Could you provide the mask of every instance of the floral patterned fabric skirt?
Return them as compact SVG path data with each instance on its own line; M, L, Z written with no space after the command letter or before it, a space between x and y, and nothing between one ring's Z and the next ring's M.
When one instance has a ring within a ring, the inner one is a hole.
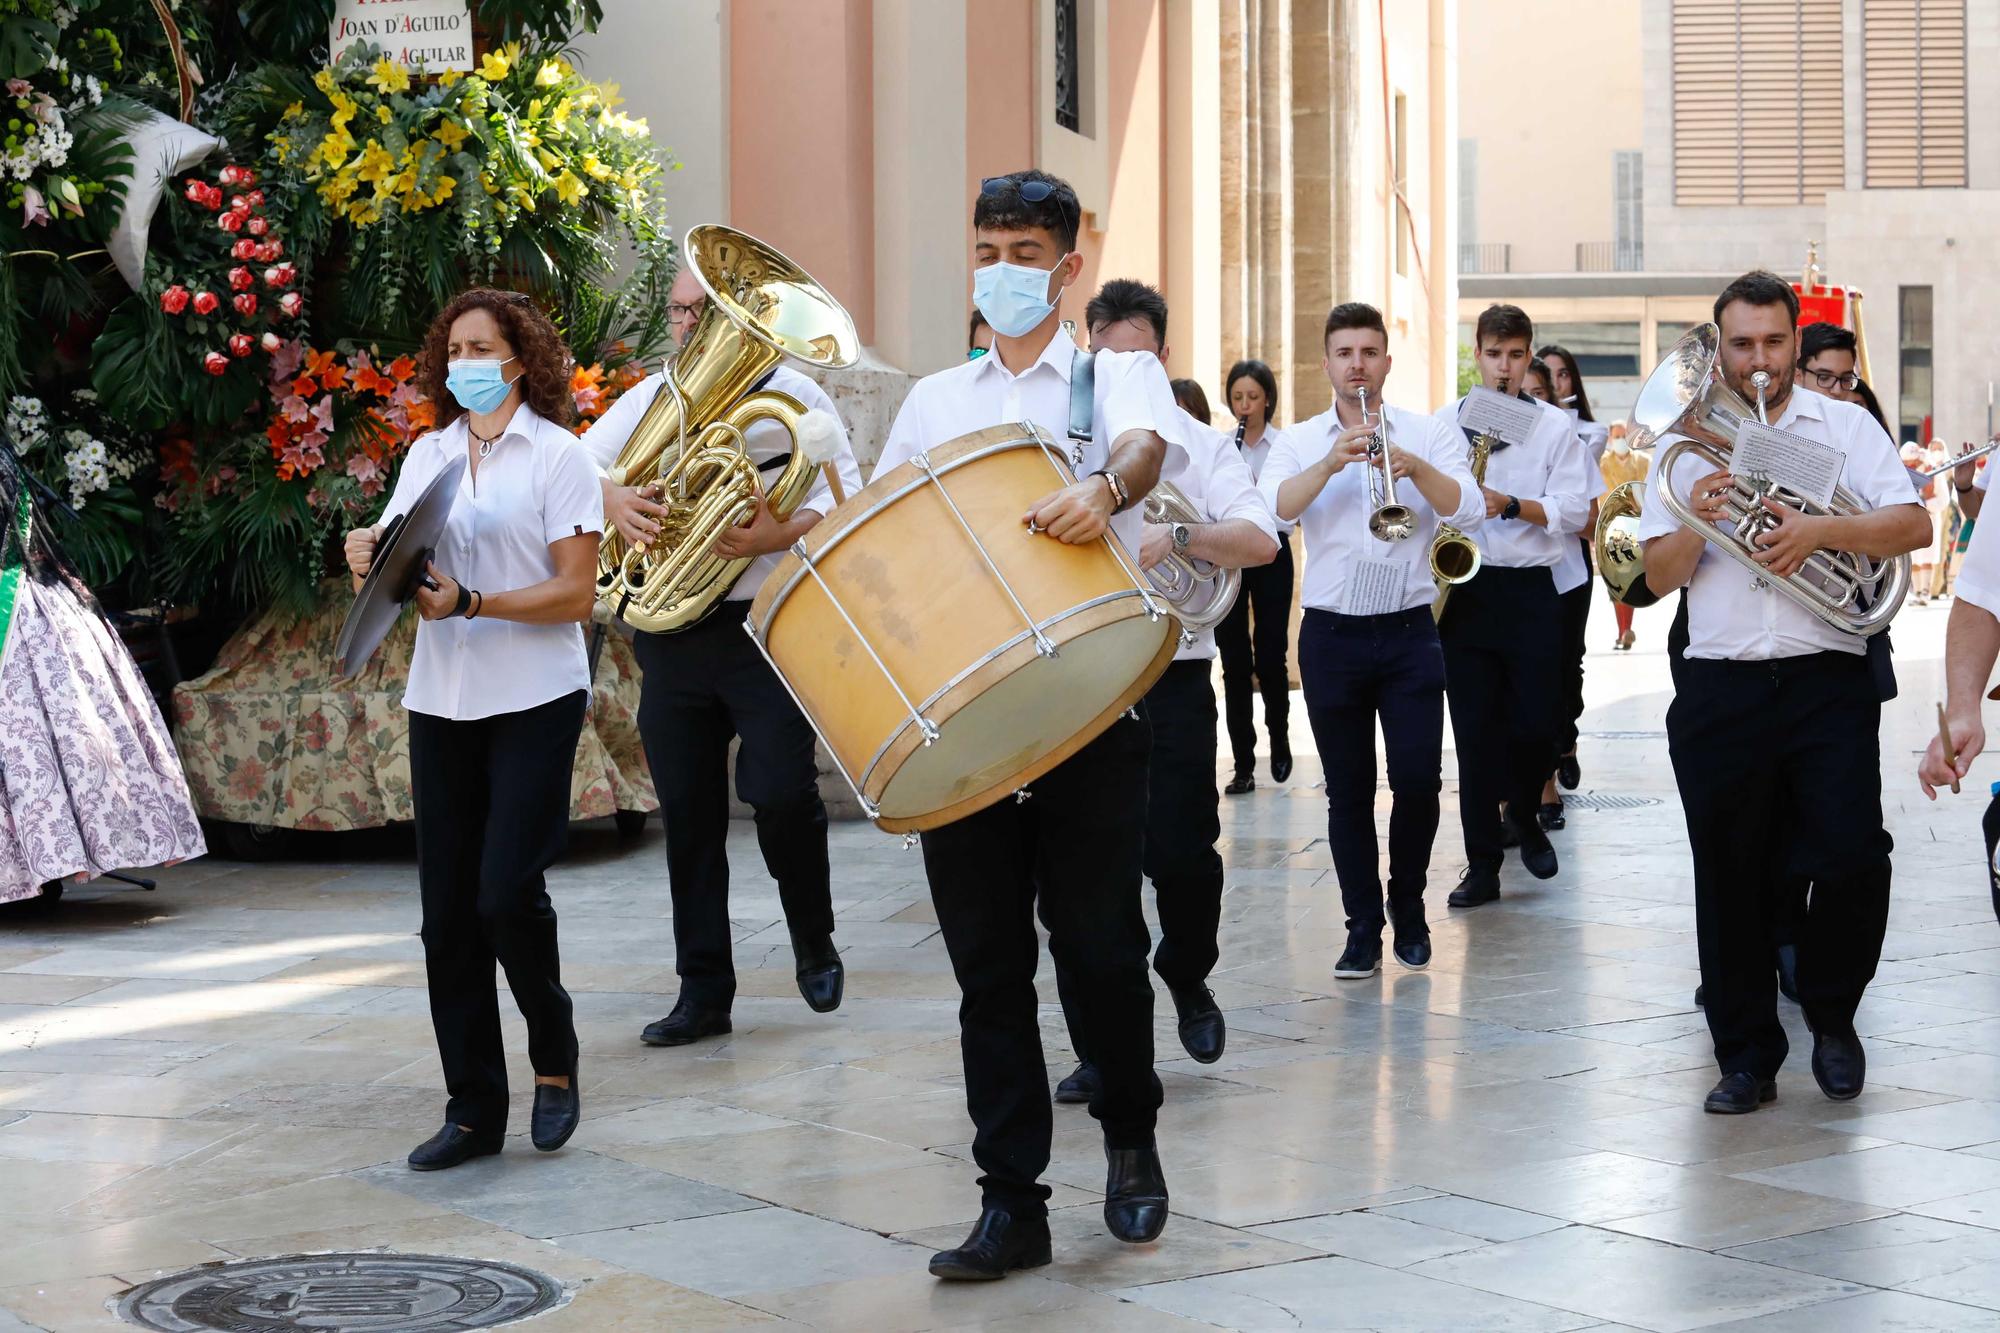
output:
M203 854L205 846L174 745L132 658L109 624L60 580L46 581L22 580L0 669L0 903L33 896L49 881L188 859Z

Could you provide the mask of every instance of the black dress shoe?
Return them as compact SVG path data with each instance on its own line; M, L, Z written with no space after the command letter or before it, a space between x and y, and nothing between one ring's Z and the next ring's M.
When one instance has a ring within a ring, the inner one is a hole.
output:
M1350 930L1346 944L1333 969L1335 979L1364 979L1374 975L1380 970L1381 944L1379 935L1360 930Z
M1287 739L1273 736L1271 743L1271 770L1274 782L1283 783L1288 779L1293 770L1293 759Z
M1011 1271L1044 1266L1051 1262L1051 1239L1046 1215L1032 1218L1019 1216L1003 1208L986 1206L962 1246L933 1254L928 1267L934 1277L952 1280L998 1280Z
M497 1132L489 1133L465 1129L454 1123L446 1123L433 1137L411 1151L406 1162L413 1171L429 1171L447 1169L477 1157L499 1154L503 1150L504 1136Z
M1796 946L1789 944L1782 944L1776 947L1777 987L1783 996L1794 1003L1800 1003L1797 981L1797 957Z
M702 1007L683 994L669 1015L648 1025L641 1034L644 1044L659 1046L675 1046L688 1044L706 1037L727 1034L733 1031L729 1011Z
M1845 1101L1854 1099L1863 1089L1865 1074L1865 1054L1860 1039L1849 1024L1838 1030L1815 1030L1811 1065L1814 1076L1824 1094L1832 1100Z
M1566 828L1566 814L1564 805L1561 801L1541 803L1538 808L1537 819L1539 826L1546 833Z
M1428 934L1406 936L1399 932L1394 941L1393 952L1398 962L1407 969L1422 970L1428 966L1432 957L1432 947Z
M1224 789L1225 793L1229 795L1237 795L1246 794L1255 789L1254 773L1239 768Z
M1101 1090L1101 1079L1095 1066L1087 1061L1082 1061L1073 1072L1058 1083L1052 1100L1064 1104L1088 1104Z
M1497 900L1500 896L1499 880L1497 871L1489 868L1468 867L1462 874L1458 886L1449 893L1447 900L1449 906L1455 908L1470 908Z
M837 1009L841 1002L844 990L844 966L830 936L805 937L794 935L793 942L796 961L796 980L802 996L813 1011L823 1013Z
M1105 1223L1115 1238L1128 1243L1149 1243L1161 1234L1168 1216L1168 1193L1156 1148L1151 1146L1140 1149L1106 1149L1108 1167L1104 1208Z
M1214 1063L1223 1054L1226 1042L1226 1023L1211 991L1204 987L1170 987L1178 1018L1178 1033L1183 1047L1192 1058L1202 1063Z
M1552 878L1558 873L1559 863L1555 850L1540 826L1531 830L1523 829L1520 850L1522 865L1537 879L1546 880Z
M1695 1007L1700 1008L1705 1007L1705 987L1702 985L1698 985L1695 991L1693 999Z
M540 1083L536 1085L531 1121L531 1139L534 1147L540 1151L551 1152L561 1148L575 1131L580 1120L580 1085L575 1067L570 1071L568 1088Z
M1576 790L1580 783L1580 767L1576 753L1573 752L1560 758L1556 774L1559 785L1566 790Z
M1747 1114L1776 1099L1776 1085L1774 1079L1760 1079L1748 1072L1725 1074L1706 1097L1703 1110L1715 1114Z

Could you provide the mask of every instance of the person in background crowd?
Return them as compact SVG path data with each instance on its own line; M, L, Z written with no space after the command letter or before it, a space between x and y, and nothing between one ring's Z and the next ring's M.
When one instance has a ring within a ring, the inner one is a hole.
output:
M1599 469L1607 491L1627 482L1643 482L1648 476L1650 461L1645 453L1631 448L1623 422L1610 425L1607 448L1599 463ZM1613 601L1618 633L1613 646L1616 650L1630 650L1635 640L1633 625L1634 607Z
M970 315L968 330L968 342L967 359L975 359L989 352L993 343L993 332L984 315L976 309Z
M1191 416L1204 425L1211 425L1211 411L1205 393L1198 382L1190 378L1179 378L1171 380L1171 386L1177 404Z
M1940 438L1933 438L1925 456L1924 469L1931 474L1929 504L1936 533L1936 551L1928 593L1932 600L1944 597L1950 583L1955 534L1960 517L1951 486L1944 481L1944 469L1951 456L1950 447Z
M1927 457L1924 447L1914 442L1906 442L1901 446L1900 456L1926 514L1935 529L1936 519L1932 506L1937 486L1935 480L1923 475ZM1929 602L1933 556L1936 543L1934 534L1932 542L1912 552L1910 599L1913 604L1922 605Z
M1226 723L1234 759L1234 776L1224 789L1231 796L1254 790L1256 734L1251 697L1253 686L1262 697L1273 781L1283 783L1292 772L1293 761L1288 739L1290 619L1295 575L1290 524L1279 523L1277 558L1268 565L1244 570L1236 605L1215 629L1223 669ZM1276 379L1264 361L1243 360L1229 370L1225 390L1230 412L1242 429L1237 443L1254 477L1258 477L1282 433L1270 424L1277 400Z
M1853 331L1822 320L1801 330L1798 364L1800 382L1807 387L1837 400L1862 405L1893 440L1896 432L1890 428L1873 390L1860 375L1857 368L1858 341Z

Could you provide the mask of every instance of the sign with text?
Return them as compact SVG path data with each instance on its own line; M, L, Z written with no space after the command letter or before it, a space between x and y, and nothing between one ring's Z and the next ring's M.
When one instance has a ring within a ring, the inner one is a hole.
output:
M473 69L473 37L467 0L337 0L330 30L331 59L336 60L349 48L365 42L382 49L391 60L435 72L445 70L469 71Z

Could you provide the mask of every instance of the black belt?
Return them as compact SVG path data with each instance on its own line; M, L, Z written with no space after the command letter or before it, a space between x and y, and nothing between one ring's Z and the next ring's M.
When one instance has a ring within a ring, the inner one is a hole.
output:
M1371 615L1352 615L1308 606L1303 613L1304 617L1322 620L1337 628L1356 630L1412 627L1433 622L1433 613L1430 607L1416 607L1394 612Z

